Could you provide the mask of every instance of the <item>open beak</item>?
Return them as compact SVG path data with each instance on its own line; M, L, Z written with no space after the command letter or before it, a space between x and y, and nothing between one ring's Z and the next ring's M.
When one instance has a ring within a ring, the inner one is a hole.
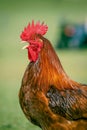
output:
M22 48L23 50L28 48L29 44L27 45L26 45ZM21 41L21 43L25 43L27 41Z

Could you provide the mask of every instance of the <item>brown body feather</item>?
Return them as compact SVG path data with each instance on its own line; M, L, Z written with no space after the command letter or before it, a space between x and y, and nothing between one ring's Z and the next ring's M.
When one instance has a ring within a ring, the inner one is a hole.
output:
M39 38L43 41L44 45L42 49L36 62L32 62L28 65L23 77L19 95L20 104L26 116L30 121L36 125L40 126L43 130L86 130L87 128L87 87L86 85L82 85L72 80L68 77L64 71L59 59L56 54L53 48L48 40L39 35Z

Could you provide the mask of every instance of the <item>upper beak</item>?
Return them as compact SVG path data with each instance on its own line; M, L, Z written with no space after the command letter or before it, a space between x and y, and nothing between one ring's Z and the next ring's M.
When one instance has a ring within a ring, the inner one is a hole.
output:
M27 41L22 41L19 43L25 43Z

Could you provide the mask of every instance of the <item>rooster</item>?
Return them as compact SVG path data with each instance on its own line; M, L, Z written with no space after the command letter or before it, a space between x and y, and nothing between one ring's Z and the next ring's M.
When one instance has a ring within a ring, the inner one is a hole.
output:
M74 81L69 78L65 72L58 57L49 40L42 36L45 35L48 29L48 26L43 23L38 22L35 24L33 20L31 24L29 23L28 25L21 34L20 36L22 40L23 41L28 43L29 44L22 48L28 50L28 57L30 61L26 69L22 80L21 87L19 93L19 101L22 109L25 115L29 121L38 126L43 130L87 130L87 85L81 84Z

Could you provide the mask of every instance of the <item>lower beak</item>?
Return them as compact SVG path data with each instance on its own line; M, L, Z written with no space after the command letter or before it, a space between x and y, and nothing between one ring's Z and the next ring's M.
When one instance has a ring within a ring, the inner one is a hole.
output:
M28 48L29 45L26 45L22 48L23 50Z

